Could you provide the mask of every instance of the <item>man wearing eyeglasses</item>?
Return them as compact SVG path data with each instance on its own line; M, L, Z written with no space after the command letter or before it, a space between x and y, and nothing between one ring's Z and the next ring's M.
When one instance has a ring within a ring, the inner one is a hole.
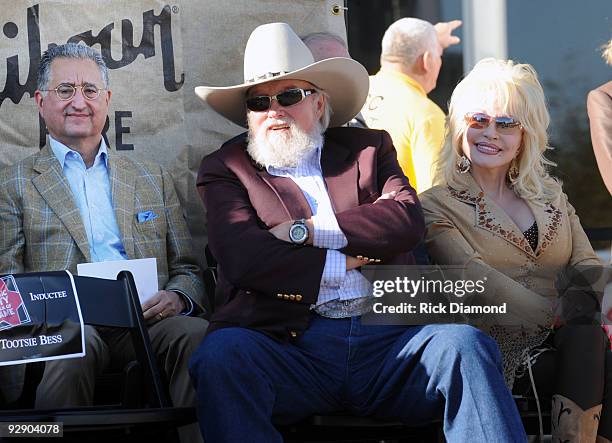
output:
M474 328L465 325L375 326L362 323L362 316L373 308L372 288L358 269L368 263L403 265L414 263L411 251L424 235L423 217L415 192L401 171L389 134L382 131L340 127L358 113L367 95L368 76L364 67L350 58L335 58L314 62L311 52L287 24L277 23L257 27L248 40L244 58L244 83L234 87L196 87L196 92L214 110L235 123L248 128L248 140L237 138L203 160L196 183L207 210L210 249L218 261L217 305L207 336L190 361L190 371L197 389L200 426L205 442L282 442L282 437L273 425L294 422L314 414L344 413L399 418L416 425L443 418L446 437L451 442L526 441L518 413L502 377L499 352L491 339Z
M0 171L0 224L4 232L0 239L0 273L5 274L69 269L74 273L78 263L155 257L157 261L159 291L143 305L144 318L149 322L149 332L153 348L158 355L169 381L171 397L175 406L192 406L196 399L187 371L187 358L202 339L208 322L194 315L202 313L203 289L199 268L191 247L191 239L170 176L157 165L133 160L113 152L106 144L102 135L111 97L107 68L99 52L83 45L66 44L50 48L42 57L35 100L49 134L48 144L38 153ZM44 376L37 390L36 408L51 408L92 405L95 376L109 366L121 367L134 357L129 336L122 330L86 326L86 355L83 359L55 360L46 362Z

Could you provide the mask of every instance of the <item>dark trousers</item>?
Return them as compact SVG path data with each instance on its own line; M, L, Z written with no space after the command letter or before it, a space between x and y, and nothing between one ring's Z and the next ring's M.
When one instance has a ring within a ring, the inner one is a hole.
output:
M610 351L608 339L601 327L597 325L568 325L555 330L545 342L553 348L540 355L532 368L537 392L540 397L550 397L556 394L561 395L571 400L584 410L603 403L598 434L612 440L612 355ZM515 382L514 392L518 394L526 394L532 391L528 374Z

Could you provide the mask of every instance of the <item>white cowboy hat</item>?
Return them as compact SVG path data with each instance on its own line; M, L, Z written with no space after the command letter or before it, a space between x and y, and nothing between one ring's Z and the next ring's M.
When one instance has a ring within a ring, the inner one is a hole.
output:
M349 58L338 57L323 60L315 63L310 51L287 23L272 23L259 26L251 34L246 45L244 57L244 83L236 86L222 87L214 87L200 86L195 88L195 93L218 113L240 126L247 127L245 97L249 88L262 83L284 79L293 79L306 81L325 91L329 96L333 112L329 127L340 126L352 119L361 109L367 96L369 87L369 77L365 68L358 62Z

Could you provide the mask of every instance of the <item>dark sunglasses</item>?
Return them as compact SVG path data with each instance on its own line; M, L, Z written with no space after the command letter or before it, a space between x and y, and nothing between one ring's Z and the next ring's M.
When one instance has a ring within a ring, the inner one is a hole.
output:
M522 124L511 117L492 117L483 113L466 113L465 119L469 127L477 129L483 129L487 127L494 121L495 123L496 131L503 134L508 134L513 132L514 128L520 127Z
M280 106L287 107L294 105L300 102L309 95L315 93L316 89L302 89L297 88L293 89L289 89L273 96L255 96L246 99L246 106L250 111L259 112L267 111L271 107L273 98L277 101Z

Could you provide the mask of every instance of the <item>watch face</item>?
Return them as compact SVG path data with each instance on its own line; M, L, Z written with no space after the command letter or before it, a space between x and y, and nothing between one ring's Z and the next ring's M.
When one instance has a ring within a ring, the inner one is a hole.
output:
M291 231L291 233L294 241L301 241L306 237L307 233L307 231L303 226L299 225L294 225Z

